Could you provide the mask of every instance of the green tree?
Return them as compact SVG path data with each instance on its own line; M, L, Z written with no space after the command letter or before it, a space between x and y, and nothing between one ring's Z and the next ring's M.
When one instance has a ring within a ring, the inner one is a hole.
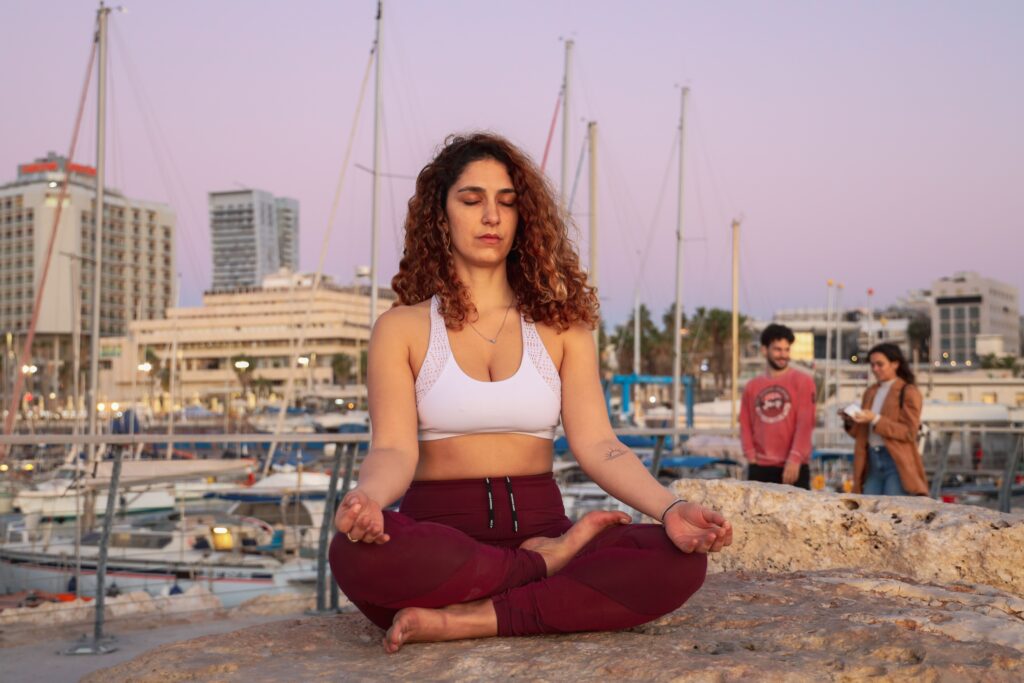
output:
M332 357L331 364L334 384L341 385L346 385L354 382L355 372L355 361L351 355L344 353L339 353Z
M1000 356L994 354L988 354L980 358L981 367L984 369L1006 369L1015 370L1016 363L1017 359L1012 356Z
M689 355L692 363L698 362L703 358L707 358L714 378L716 389L720 390L724 388L731 374L732 328L732 312L724 309L699 307L689 325L690 336L693 340L691 346L693 350ZM751 333L747 325L748 318L740 313L739 318L739 343L741 348L751 340ZM688 369L696 371L692 365Z
M912 358L915 350L922 362L929 362L931 335L931 319L921 314L916 314L910 320L908 324L907 334L911 349Z
M661 349L664 343L664 333L656 326L651 318L650 312L646 305L641 304L640 308L641 346L641 368L633 368L634 330L635 313L624 323L616 327L615 334L620 372L628 373L635 372L639 374L655 374L664 371L656 361L663 353Z

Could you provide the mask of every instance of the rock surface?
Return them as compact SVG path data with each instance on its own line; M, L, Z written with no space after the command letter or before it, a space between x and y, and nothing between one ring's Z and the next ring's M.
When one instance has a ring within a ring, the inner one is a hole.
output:
M163 647L83 679L99 683L165 681L395 680L476 680L519 677L539 681L618 679L653 681L897 681L1024 681L1024 517L912 498L886 498L804 492L787 487L731 481L684 480L673 485L682 497L711 505L726 514L735 526L734 546L713 557L706 585L681 609L644 627L620 632L407 645L399 654L385 656L379 643L382 632L358 614L293 619Z
M734 544L724 552L713 555L709 571L750 570L781 572L855 567L870 572L891 572L920 581L945 585L961 583L987 585L1024 598L1024 515L1001 513L973 506L951 505L920 497L891 497L809 492L786 486L729 480L706 480L689 479L676 481L672 486L680 497L705 504L722 512L734 526Z
M613 679L680 682L785 681L1018 681L1024 679L1024 625L1019 614L1005 612L988 597L899 580L894 576L828 571L781 574L728 572L710 575L704 587L680 610L648 625L630 631L408 645L395 655L384 655L379 643L382 632L357 614L296 619L188 641L154 650L126 663L96 673L82 680L93 683L188 681L260 682L294 680L486 680L520 678L537 681Z

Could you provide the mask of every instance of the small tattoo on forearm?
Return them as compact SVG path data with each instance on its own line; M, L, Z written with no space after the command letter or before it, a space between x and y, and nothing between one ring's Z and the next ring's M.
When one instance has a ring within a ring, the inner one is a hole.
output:
M611 448L606 455L606 460L612 460L620 456L625 454L627 452L625 449L617 448Z

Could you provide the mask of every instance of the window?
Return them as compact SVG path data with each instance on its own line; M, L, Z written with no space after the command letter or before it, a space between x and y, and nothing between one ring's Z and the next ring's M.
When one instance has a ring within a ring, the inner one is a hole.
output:
M947 395L947 401L954 402L963 402L963 396L962 392L949 392Z
M982 394L981 399L982 402L988 404L995 404L997 401L997 396L995 392L987 392Z
M1017 392L1015 399L1016 407L1024 407L1024 393Z

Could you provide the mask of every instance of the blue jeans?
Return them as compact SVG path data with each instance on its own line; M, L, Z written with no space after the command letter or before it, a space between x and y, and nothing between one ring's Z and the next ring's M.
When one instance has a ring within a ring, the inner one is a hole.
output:
M887 448L882 446L868 448L868 471L862 487L862 493L869 495L907 495L901 483L895 463Z

